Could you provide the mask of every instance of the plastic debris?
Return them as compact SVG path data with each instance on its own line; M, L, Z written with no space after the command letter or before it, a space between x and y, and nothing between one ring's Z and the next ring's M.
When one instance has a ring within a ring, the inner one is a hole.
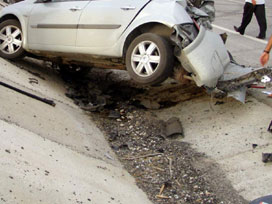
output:
M266 94L269 98L272 98L272 91L262 91L262 93Z
M262 160L264 163L271 162L272 162L272 153L262 153Z
M261 80L262 83L266 83L271 82L271 78L266 75L262 77Z

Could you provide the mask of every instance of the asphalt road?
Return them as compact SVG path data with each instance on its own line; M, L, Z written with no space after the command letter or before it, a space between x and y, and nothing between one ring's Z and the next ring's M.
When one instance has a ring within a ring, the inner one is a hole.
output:
M244 35L243 36L233 30L233 25L239 26L241 22L243 13L244 0L215 0L216 14L216 18L214 23L214 31L218 33L226 32L229 35L226 45L236 60L240 63L244 65L256 67L260 67L259 58L269 38L272 33L271 24L272 26L272 1L266 1L267 32L266 34L267 36L265 40L261 40L256 38L259 32L259 26L254 15L251 22L248 26ZM269 61L268 66L272 66L272 60Z

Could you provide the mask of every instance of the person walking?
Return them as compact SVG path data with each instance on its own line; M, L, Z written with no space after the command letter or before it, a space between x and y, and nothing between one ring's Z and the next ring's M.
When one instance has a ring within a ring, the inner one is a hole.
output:
M260 62L262 66L263 66L268 62L269 58L270 51L272 47L272 35L271 35L267 44L260 58Z
M240 26L238 27L234 26L234 30L242 35L244 35L245 31L246 28L251 21L254 12L259 26L260 31L258 36L256 37L260 39L265 39L266 35L267 24L266 20L265 7L265 0L245 0L245 3L244 8L242 21Z

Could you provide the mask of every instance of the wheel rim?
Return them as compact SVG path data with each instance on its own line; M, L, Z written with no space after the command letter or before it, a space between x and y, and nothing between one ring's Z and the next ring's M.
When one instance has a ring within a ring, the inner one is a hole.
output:
M21 48L22 44L22 34L21 30L17 27L12 25L8 25L1 29L0 34L0 49L3 53L8 54L13 54L15 53Z
M131 64L133 69L136 74L142 77L148 77L152 75L157 69L160 64L161 55L158 47L154 42L150 41L142 41L135 47L132 53L131 58Z

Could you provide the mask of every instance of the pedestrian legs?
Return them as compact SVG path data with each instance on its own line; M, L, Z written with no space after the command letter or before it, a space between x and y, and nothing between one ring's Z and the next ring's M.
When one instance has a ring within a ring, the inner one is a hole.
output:
M250 22L252 18L254 12L254 8L253 4L246 2L244 6L244 9L242 21L240 26L237 30L239 33L243 35L245 31L246 28Z
M256 17L260 30L259 35L256 37L263 39L266 37L267 24L266 19L265 9L265 5L264 4L262 5L256 5L254 11L254 13Z

